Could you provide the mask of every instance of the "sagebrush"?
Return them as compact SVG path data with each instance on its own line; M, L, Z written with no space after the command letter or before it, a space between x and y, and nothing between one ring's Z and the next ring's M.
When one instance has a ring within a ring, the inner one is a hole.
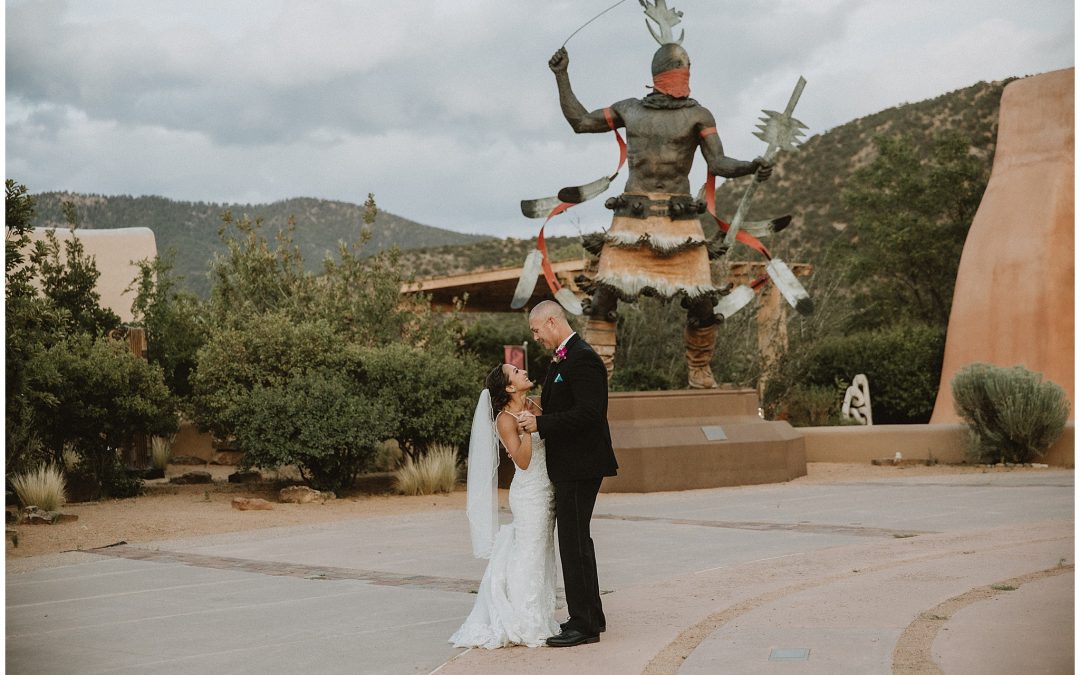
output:
M1042 376L1021 366L1005 368L983 363L974 363L959 371L951 382L956 413L967 423L971 434L971 453L976 461L988 463L1026 463L1042 456L1061 433L1069 416L1070 406L1066 392L1057 384L1043 380Z

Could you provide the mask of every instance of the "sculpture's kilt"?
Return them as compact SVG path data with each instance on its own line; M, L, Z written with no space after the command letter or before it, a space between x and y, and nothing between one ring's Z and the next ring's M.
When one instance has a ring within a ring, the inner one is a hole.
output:
M631 301L642 295L670 298L683 295L694 298L716 290L712 282L706 240L699 220L695 217L674 219L666 215L651 215L636 217L616 214L604 237L604 245L601 252L595 282L615 292L622 300ZM649 193L644 196L651 200L663 201L673 196L665 193Z

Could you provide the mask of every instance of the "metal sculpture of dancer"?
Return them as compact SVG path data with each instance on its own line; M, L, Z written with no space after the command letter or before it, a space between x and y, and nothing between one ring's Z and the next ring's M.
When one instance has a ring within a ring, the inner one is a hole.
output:
M660 45L652 60L653 92L641 99L626 99L590 113L573 92L568 74L569 56L564 46L548 62L555 75L562 112L575 133L602 133L625 127L629 176L622 195L607 200L606 206L614 211L612 224L602 239L593 295L583 306L588 318L584 337L602 357L610 375L616 350L615 325L618 300L632 302L640 295L680 300L687 313L684 336L690 388L716 388L710 365L716 339L718 319L714 311L722 292L711 282L709 245L698 218L705 210L705 204L690 194L689 172L699 148L710 173L727 178L756 174L757 181L768 180L773 167L764 157L745 162L725 155L712 113L689 96L690 57L671 33L682 14L667 7L665 0L650 4L642 1L646 15L658 25L659 33L646 23Z

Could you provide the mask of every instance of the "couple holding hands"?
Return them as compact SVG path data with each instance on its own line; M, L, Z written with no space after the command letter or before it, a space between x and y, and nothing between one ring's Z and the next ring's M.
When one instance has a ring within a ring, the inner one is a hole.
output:
M470 440L467 507L475 556L489 559L472 612L450 640L455 646L495 648L511 645L566 647L596 642L607 626L601 603L590 521L602 478L616 475L617 467L607 422L607 372L598 354L574 332L557 302L540 302L528 316L533 339L554 353L539 403L525 395L534 386L525 372L508 363L495 367L488 375L475 412ZM499 528L497 490L498 449L500 442L516 466L508 496L514 521ZM553 531L557 529L568 619L560 624L555 618L556 571Z

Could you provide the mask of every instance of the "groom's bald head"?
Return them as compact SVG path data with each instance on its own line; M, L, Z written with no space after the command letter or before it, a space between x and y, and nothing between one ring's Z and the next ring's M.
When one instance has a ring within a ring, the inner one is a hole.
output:
M561 306L556 301L546 300L537 304L531 311L529 316L530 321L534 318L538 318L545 319L549 317L560 319L565 322L565 313Z
M534 339L543 346L550 349L555 348L573 332L566 318L565 312L557 302L551 301L542 301L533 308L529 315L529 323Z

